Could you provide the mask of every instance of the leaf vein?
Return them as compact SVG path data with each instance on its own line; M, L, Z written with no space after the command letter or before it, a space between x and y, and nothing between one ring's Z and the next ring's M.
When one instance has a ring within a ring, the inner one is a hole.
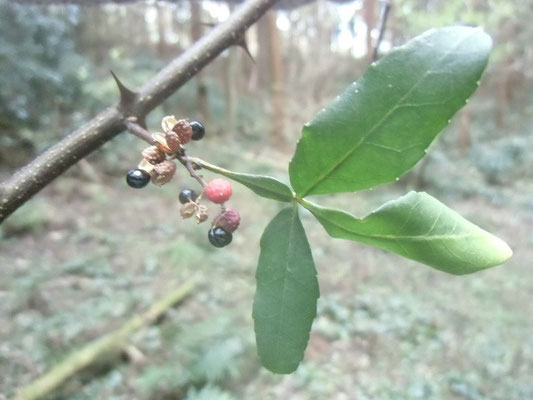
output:
M416 147L421 147L425 146L421 143L418 143L407 146L401 149L395 149L395 148L380 144L372 142L365 142L364 145L374 146L380 148L394 152L400 154L406 152L406 151Z
M292 236L293 236L295 224L296 219L294 215L294 212L297 212L297 208L293 208L293 212L291 219L291 224L289 230L288 237L288 241L285 260L286 260L284 271L284 279L282 292L281 299L281 308L279 316L279 323L276 330L275 338L275 346L274 353L279 354L280 350L281 336L282 326L284 318L284 312L287 307L285 303L285 299L287 288L287 275L289 271L289 255L291 251ZM285 341L289 339L288 337L283 338Z
M443 213L444 209L440 209L439 212L438 216L435 219L435 220L431 226L429 230L426 234L427 235L429 235L434 229L436 225Z
M342 157L330 168L322 174L320 176L301 196L303 198L327 177L338 168L362 145L364 141L378 129L398 108L414 91L431 73L434 67L438 65L449 56L471 36L471 34L463 39L451 49L448 51L433 64L422 76L398 101L371 129L350 149L346 153L343 157Z
M413 206L412 206L406 219L399 229L398 229L396 233L400 233L403 230L410 220L412 216L413 212L418 205L422 200L423 199L418 199Z

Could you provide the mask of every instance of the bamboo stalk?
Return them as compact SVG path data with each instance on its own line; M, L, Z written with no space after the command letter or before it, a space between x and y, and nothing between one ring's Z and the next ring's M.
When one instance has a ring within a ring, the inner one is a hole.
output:
M155 303L145 312L132 318L117 330L91 342L79 350L73 352L49 371L21 389L9 400L35 400L43 397L57 388L75 374L112 352L119 351L127 344L127 340L134 332L158 319L168 309L184 300L191 293L195 286L195 278L191 278L182 284Z

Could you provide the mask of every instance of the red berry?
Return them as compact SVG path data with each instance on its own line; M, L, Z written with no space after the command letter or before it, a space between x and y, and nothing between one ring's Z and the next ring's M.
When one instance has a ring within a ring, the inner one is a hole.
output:
M224 179L217 178L209 182L204 192L208 199L214 203L219 204L223 203L231 197L232 193L232 188L230 183Z

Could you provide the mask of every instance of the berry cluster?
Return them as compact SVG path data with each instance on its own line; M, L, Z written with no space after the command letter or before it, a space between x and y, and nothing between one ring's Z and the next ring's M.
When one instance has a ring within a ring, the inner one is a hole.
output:
M164 133L157 132L151 135L154 145L144 149L142 153L143 159L136 169L129 171L127 175L126 180L129 186L135 188L140 188L144 187L151 181L156 185L161 186L170 181L173 177L176 171L176 164L172 161L176 154L183 154L185 150L183 146L192 140L199 140L203 138L205 130L202 124L198 121L176 120L174 116L166 116L162 122L162 126Z
M183 189L178 196L181 204L180 213L183 219L195 217L198 223L208 220L208 208L200 203L203 195L213 203L220 205L220 213L212 220L212 226L208 233L209 242L216 247L223 247L231 243L234 231L238 228L240 221L240 216L237 210L226 208L225 204L232 194L232 188L230 183L224 179L218 178L207 183L190 169L183 146L191 140L199 140L203 138L205 130L202 124L197 121L189 121L185 119L176 120L174 116L168 116L162 119L163 134L158 132L151 135L154 145L148 147L142 151L143 158L136 169L129 171L126 178L127 184L133 188L143 188L151 181L156 185L161 186L167 183L174 177L176 170L175 158L188 167L190 173L196 177L203 187L203 191L199 194L191 189Z
M212 220L212 227L208 233L208 238L211 244L216 247L223 247L231 243L233 237L233 233L238 227L240 223L240 216L237 210L231 209L221 205L221 212ZM179 199L182 204L180 212L183 218L191 218L194 214L199 222L205 214L207 219L206 207L199 204L201 196L191 189L183 189L179 195ZM223 204L229 199L232 193L231 186L225 179L215 179L208 183L203 192L210 201L217 204Z

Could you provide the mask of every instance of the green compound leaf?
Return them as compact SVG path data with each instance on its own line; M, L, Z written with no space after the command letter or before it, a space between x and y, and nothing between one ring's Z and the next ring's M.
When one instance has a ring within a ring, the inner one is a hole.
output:
M256 275L257 283L257 291L254 299L253 314L258 352L262 365L274 373L287 374L293 372L302 360L309 338L312 322L316 315L316 305L319 294L317 275L308 241L298 215L298 207L294 205L283 210L272 220L265 230L261 239L261 251Z
M413 167L425 154L426 149L475 90L481 75L487 63L492 43L491 38L479 28L461 27L450 27L428 31L388 54L367 70L361 79L350 86L327 108L321 111L314 120L304 126L302 135L289 169L291 183L300 199L307 195L356 191L393 181Z
M191 158L191 161L210 171L217 173L244 185L260 196L266 198L284 202L291 202L293 199L293 192L286 184L272 177L242 173L233 172L206 162Z
M505 263L512 255L512 251L504 241L474 225L434 198L424 192L410 192L400 198L385 204L364 218L359 219L343 211L321 207L306 201L301 203L310 210L332 237L358 241L399 254L445 272L458 275L471 273Z

